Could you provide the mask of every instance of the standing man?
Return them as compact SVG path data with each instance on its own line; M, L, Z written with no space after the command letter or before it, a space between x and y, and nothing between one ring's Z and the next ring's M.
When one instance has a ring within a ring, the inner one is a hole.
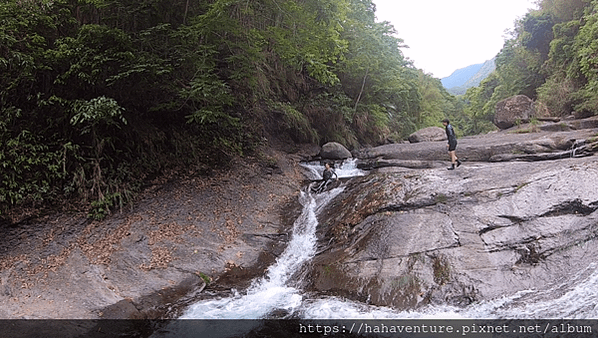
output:
M448 119L444 119L442 122L445 127L445 129L448 141L448 146L447 144L449 154L451 161L451 167L447 168L449 170L454 170L456 163L457 167L461 165L461 161L457 157L455 152L457 145L457 140L455 132L453 128Z

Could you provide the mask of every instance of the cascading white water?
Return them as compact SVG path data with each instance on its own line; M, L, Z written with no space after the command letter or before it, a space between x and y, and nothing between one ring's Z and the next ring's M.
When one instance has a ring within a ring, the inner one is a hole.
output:
M299 317L309 319L342 319L346 318L361 319L502 319L598 319L598 269L596 264L592 264L587 269L568 279L544 290L528 290L519 292L513 295L476 303L464 308L455 307L446 305L440 306L430 306L411 311L397 311L390 308L373 306L334 297L305 301L300 311Z
M305 302L301 310L300 317L308 319L341 319L345 318L364 319L468 319L557 319L561 318L574 319L598 319L598 264L592 264L585 270L560 283L556 283L544 290L528 290L519 292L513 295L474 304L464 308L449 306L431 306L412 311L396 311L390 308L371 306L332 297Z
M366 172L357 168L357 159L347 159L340 164L338 168L333 168L339 178L346 178L351 177L362 176L366 174ZM322 174L325 167L319 163L310 163L301 165L307 170L306 176L310 179L313 180L318 180L322 179Z
M187 319L257 319L266 317L272 310L282 309L291 313L300 306L303 298L300 290L288 285L290 277L307 261L315 255L316 241L315 235L317 223L316 213L319 207L324 205L337 194L341 192L343 188L338 188L329 192L314 196L306 192L301 191L300 200L304 210L294 224L292 236L288 246L283 253L268 270L265 277L255 280L242 296L238 291L232 297L214 300L202 301L192 305L180 318Z
M290 284L290 278L299 268L314 256L316 245L317 212L341 191L342 187L320 194L312 195L307 192L301 192L300 202L304 205L302 215L295 221L292 237L287 248L272 267L268 269L266 276L258 279L243 294L235 291L233 296L221 299L202 301L191 306L181 318L210 319L255 319L266 318L275 310L284 310L295 317L310 319L343 319L347 318L360 319L465 319L488 318L500 319L533 318L574 318L579 319L598 318L598 265L591 265L585 270L573 275L562 283L542 290L528 290L494 300L481 302L462 308L447 306L432 306L421 308L416 311L397 311L391 308L373 306L335 297L323 297L312 298ZM360 176L366 174L355 168L355 161L348 161L335 170L340 177ZM304 164L312 180L321 179L320 173L324 167L318 164Z

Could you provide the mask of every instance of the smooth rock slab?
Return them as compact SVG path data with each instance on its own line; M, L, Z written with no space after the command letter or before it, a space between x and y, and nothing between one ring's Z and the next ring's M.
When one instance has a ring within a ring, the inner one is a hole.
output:
M598 179L598 157L592 157L536 162L468 163L451 172L443 168L419 170L389 168L349 182L344 190L319 215L319 254L314 260L307 278L309 290L324 292L400 309L409 309L428 304L447 304L463 306L476 301L512 295L519 291L546 286L590 266L598 253Z

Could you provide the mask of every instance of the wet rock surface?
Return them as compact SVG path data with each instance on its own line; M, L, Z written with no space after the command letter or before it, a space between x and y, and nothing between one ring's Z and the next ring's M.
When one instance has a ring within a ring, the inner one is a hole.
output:
M455 171L447 171L446 141L388 145L354 152L361 167L371 171L367 176L338 180L346 188L319 214L319 253L307 269L306 288L311 291L339 295L365 302L402 308L413 308L430 303L463 305L543 285L568 276L572 270L585 268L596 256L598 189L597 129L546 131L520 132L514 130L460 139L457 153L465 162ZM291 154L272 151L268 167L238 163L234 170L209 177L194 176L171 182L156 182L131 206L102 221L90 221L84 213L62 213L0 226L0 318L167 318L179 315L182 307L195 300L229 292L231 288L243 289L277 259L289 239L289 229L301 211L297 196L306 183L300 161L315 155L319 149L307 147Z
M91 221L82 213L63 213L13 224L3 224L0 228L0 318L57 318L66 319L163 318L177 314L172 304L180 304L209 290L228 285L240 286L260 274L272 263L288 241L287 231L300 209L296 197L305 178L297 164L303 158L301 154L285 154L272 151L268 167L243 163L233 165L233 170L216 174L210 177L194 176L171 182L157 182L140 197L133 207L126 208L102 221Z
M369 175L353 179L346 184L345 190L330 203L319 217L319 253L310 267L307 290L335 294L377 305L392 306L399 309L407 309L429 304L467 305L473 302L513 294L518 291L539 288L584 269L594 261L597 254L598 214L598 157L594 156L596 129L575 132L519 134L499 133L459 140L457 154L469 160L454 171L446 170L447 161L442 162L442 144L433 142L407 145L388 145L361 152L362 166L372 170ZM570 150L575 142L588 145L576 155Z

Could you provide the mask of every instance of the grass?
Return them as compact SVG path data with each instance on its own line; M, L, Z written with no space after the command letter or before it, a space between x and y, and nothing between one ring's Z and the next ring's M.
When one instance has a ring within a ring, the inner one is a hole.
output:
M203 280L206 285L209 285L211 282L211 278L205 274L201 272L200 271L199 275L202 280Z
M515 192L517 192L526 186L530 184L530 182L525 182L520 184L516 187Z
M446 195L442 194L439 194L435 196L435 203L445 204L448 200L448 197Z

